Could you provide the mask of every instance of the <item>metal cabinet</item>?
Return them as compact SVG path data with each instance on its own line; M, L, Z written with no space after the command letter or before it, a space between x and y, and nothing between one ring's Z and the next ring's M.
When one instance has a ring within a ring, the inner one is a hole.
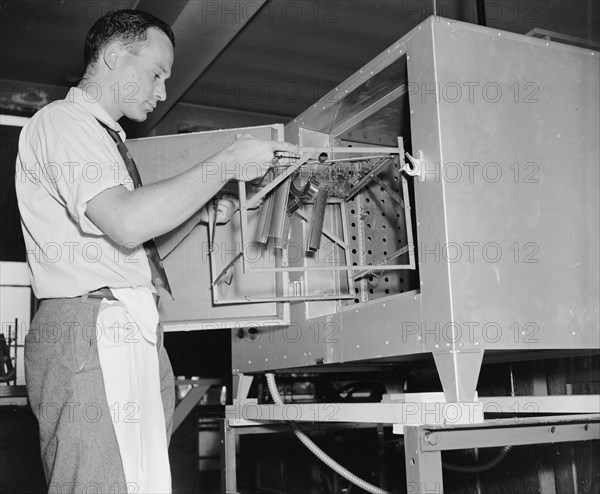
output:
M399 146L410 154L413 172L407 197L394 183L403 177L401 156L391 178L381 175L342 207L346 213L326 219L325 226L336 230L336 222L345 222L350 248L372 265L404 241L394 233L406 228L400 209L386 189L387 184L410 205L418 269L391 274L374 270L348 287L356 296L349 300L290 302L290 326L261 328L251 337L233 339L234 372L247 373L296 368L317 370L328 364L395 361L432 353L448 401L472 401L484 352L507 353L529 350L598 348L599 277L599 55L589 50L431 16L286 126L285 139L306 146ZM320 276L305 274L317 286L336 287L345 280L339 270ZM298 242L306 242L304 221L296 218ZM307 255L296 264L308 267L314 260ZM335 261L340 265L354 261L342 256Z

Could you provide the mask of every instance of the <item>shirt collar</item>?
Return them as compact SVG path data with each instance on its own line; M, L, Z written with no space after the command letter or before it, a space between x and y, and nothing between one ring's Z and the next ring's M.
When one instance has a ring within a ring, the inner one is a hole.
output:
M117 122L112 118L95 98L90 94L77 87L71 87L65 99L68 102L77 104L88 111L97 119L112 129L119 133L123 141L127 140L125 132L118 122Z

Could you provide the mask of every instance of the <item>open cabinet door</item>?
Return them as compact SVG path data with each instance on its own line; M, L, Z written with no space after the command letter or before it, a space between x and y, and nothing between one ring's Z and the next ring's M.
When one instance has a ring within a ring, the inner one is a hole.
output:
M235 263L226 277L213 285L215 274L221 273L241 249L239 238L239 216L237 212L227 224L214 227L214 236L209 236L209 225L200 222L200 216L196 215L173 231L156 239L157 245L165 266L173 293L174 299L165 294L161 297L159 311L166 331L192 330L282 325L289 324L288 303L281 302L243 303L249 299L273 298L280 291L283 277L275 273L243 273L240 263ZM207 162L207 174L222 173L210 161L210 157L233 143L239 134L249 134L261 139L283 140L283 125L272 125L137 139L127 141L127 145L137 164L144 184L150 184L176 175L201 162ZM276 259L272 252L260 245L252 244L253 265L257 267L275 267ZM248 220L250 229L256 225L258 214L256 210L250 212Z

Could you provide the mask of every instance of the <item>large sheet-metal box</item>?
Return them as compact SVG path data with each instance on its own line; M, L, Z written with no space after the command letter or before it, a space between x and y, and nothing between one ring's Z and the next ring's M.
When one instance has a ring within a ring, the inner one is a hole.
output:
M599 56L590 50L435 17L423 22L285 127L285 139L305 146L396 145L399 137L418 171L408 197L414 220L418 270L392 273L374 271L350 287L358 294L353 300L291 302L289 327L264 329L233 341L234 371L244 373L290 368L318 369L322 365L371 361L394 361L421 354L432 353L448 400L472 401L484 352L526 350L599 348ZM397 240L392 232L407 226L394 224L393 203L381 183L374 183L345 207L351 246L372 263ZM340 283L342 275L328 273L329 284Z

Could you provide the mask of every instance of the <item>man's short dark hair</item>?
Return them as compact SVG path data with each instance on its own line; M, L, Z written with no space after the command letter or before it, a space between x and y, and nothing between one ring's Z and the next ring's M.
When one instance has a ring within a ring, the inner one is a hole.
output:
M85 68L99 60L101 51L109 44L117 40L122 42L126 45L134 45L138 43L142 43L147 40L148 29L154 28L163 32L175 47L175 39L173 31L168 24L149 13L139 10L118 10L106 14L97 20L89 31L85 41L84 54Z

